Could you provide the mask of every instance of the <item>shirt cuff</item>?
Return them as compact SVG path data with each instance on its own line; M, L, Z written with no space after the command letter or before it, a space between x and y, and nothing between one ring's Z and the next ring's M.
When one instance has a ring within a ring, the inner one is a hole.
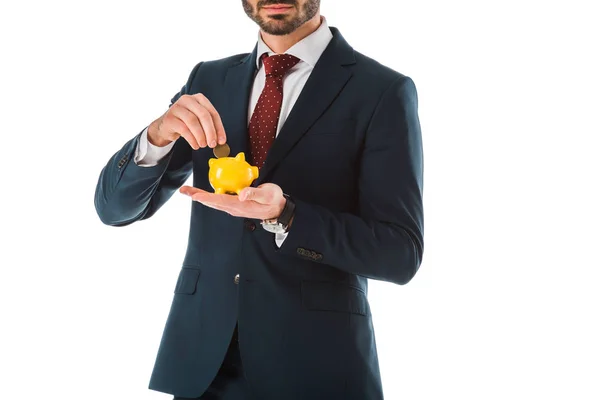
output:
M281 234L275 234L275 242L277 246L277 247L281 247L287 236L289 232Z
M175 143L174 141L163 147L156 146L149 142L147 135L148 133L148 127L142 133L138 142L134 157L134 162L141 167L149 167L156 166L171 150Z

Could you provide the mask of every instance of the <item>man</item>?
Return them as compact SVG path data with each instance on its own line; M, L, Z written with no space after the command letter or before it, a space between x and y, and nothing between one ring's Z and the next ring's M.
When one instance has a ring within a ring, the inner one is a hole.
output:
M166 112L114 154L101 173L95 196L96 211L105 224L123 226L152 217L177 190L193 199L188 246L148 388L175 395L174 399L349 400L383 399L375 339L367 294L367 278L402 284L409 282L419 268L423 254L422 149L416 90L412 80L353 50L337 29L329 27L319 11L320 0L243 0L244 10L261 28L254 52L197 64ZM232 157L242 151L261 172L258 179L238 195L215 194L208 180L208 163L216 146L228 143ZM193 172L193 187L181 187Z

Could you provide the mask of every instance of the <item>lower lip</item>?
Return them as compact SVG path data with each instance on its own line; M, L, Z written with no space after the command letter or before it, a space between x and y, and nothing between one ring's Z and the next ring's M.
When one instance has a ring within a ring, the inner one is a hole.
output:
M270 8L265 8L267 11L272 12L278 13L285 12L291 9L293 7L274 7Z

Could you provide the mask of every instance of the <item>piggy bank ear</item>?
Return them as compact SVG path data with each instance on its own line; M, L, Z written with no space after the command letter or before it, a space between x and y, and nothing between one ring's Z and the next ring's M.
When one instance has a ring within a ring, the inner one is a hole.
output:
M257 179L259 175L259 171L258 167L254 166L251 167L253 176L254 179Z
M242 152L241 152L237 154L235 158L238 161L245 161L245 154Z
M216 160L215 158L211 158L208 163L210 168L211 166L212 168L212 166Z

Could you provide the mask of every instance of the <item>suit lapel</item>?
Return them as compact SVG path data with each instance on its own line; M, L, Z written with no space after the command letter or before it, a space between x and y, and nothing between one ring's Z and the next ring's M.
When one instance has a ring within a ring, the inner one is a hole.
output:
M256 69L256 54L257 48L255 47L254 51L240 61L229 68L225 80L225 88L224 92L227 97L224 103L226 106L219 110L227 135L227 142L230 147L231 151L230 155L233 157L240 152L248 152L248 133L247 129L248 109L248 103L254 80Z
M254 182L253 187L264 183L270 173L326 110L346 84L352 75L351 71L343 66L355 63L353 49L348 45L336 28L330 28L334 36L314 68L301 93L269 151L264 165L261 169L259 178Z

